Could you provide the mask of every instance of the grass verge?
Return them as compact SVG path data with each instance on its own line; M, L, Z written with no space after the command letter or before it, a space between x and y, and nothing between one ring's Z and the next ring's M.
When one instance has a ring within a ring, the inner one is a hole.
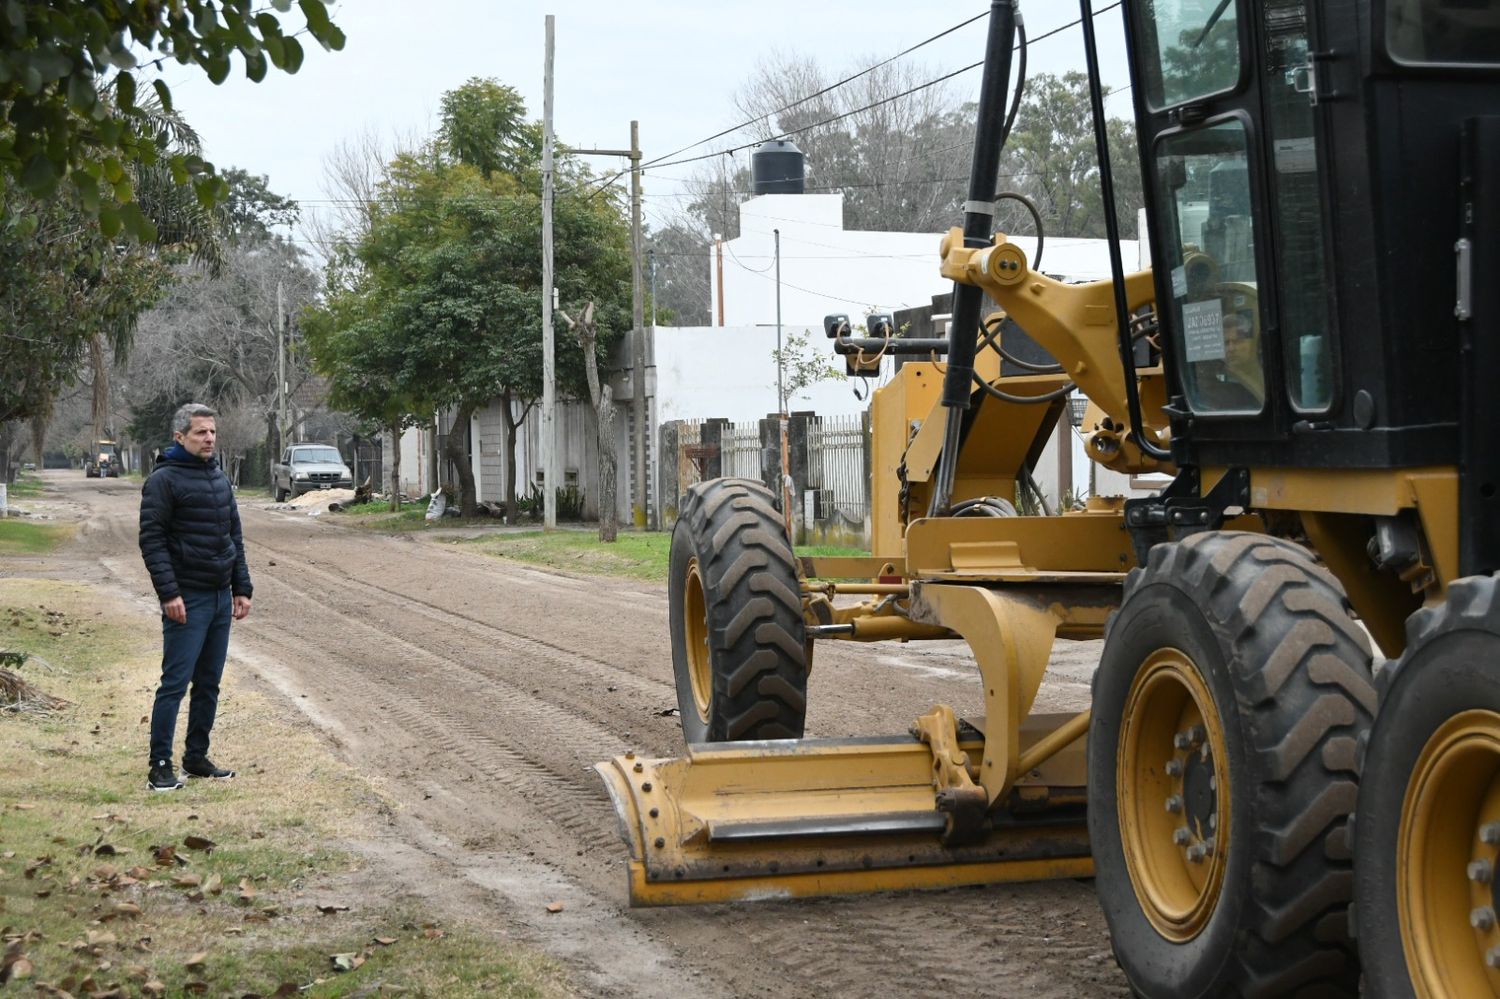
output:
M30 654L15 673L34 688L70 703L61 710L45 713L0 707L0 899L0 992L9 983L39 992L119 996L205 995L310 995L552 996L568 994L562 970L543 958L506 947L463 926L440 926L423 913L388 898L376 873L336 845L373 825L384 802L365 779L333 758L310 728L226 675L213 753L242 776L231 782L190 782L186 790L154 795L145 789L147 718L160 660L154 622L87 585L13 578L0 581L0 629L7 649Z
M12 519L0 520L0 555L37 555L46 554L54 550L73 536L74 528L72 524L44 524Z
M8 487L8 497L13 500L35 498L41 496L44 490L44 483L35 472L19 472L16 481Z

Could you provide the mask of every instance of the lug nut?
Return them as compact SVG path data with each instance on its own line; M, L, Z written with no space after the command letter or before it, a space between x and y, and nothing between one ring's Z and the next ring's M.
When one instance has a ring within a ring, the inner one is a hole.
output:
M636 773L640 773L643 772L643 764L640 762L636 762L633 767L633 771Z
M1496 916L1494 910L1486 905L1472 910L1470 916L1470 924L1475 930L1487 931L1493 928L1496 922Z
M1180 827L1173 832L1173 841L1175 845L1181 846L1185 846L1191 841L1191 833L1189 829L1185 827Z
M1492 879L1492 866L1489 860L1479 859L1471 862L1467 867L1467 876L1469 880L1482 884L1488 884Z
M1479 837L1482 842L1488 845L1500 845L1500 822L1491 822L1485 824L1480 828Z
M1180 750L1186 750L1194 748L1203 742L1206 736L1206 731L1202 725L1195 725L1184 732L1175 734L1173 740L1174 747Z
M1210 830L1217 831L1217 818L1216 814L1210 814L1207 821L1207 824Z
M1183 767L1182 762L1174 758L1167 762L1165 768L1165 773L1169 776L1174 778L1179 777L1183 774Z
M1500 969L1500 947L1493 947L1488 949L1485 955L1485 962L1488 967L1495 969Z
M1193 863L1202 863L1207 855L1207 852L1203 844L1194 844L1188 848L1186 855L1188 860Z
M1184 803L1182 797L1178 795L1171 795L1165 802L1166 811L1173 814L1177 814L1182 812Z

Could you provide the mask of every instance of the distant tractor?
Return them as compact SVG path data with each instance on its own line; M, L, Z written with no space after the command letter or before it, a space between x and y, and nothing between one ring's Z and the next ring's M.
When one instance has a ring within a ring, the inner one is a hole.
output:
M115 478L121 474L121 457L118 443L112 440L96 440L92 445L90 453L85 462L85 473L87 478Z

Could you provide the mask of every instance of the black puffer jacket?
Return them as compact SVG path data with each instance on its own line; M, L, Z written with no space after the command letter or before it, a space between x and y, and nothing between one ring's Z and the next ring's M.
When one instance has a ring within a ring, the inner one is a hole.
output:
M201 461L180 445L174 445L165 452L143 486L140 514L139 545L159 600L164 603L180 595L182 590L214 591L230 585L233 595L251 597L252 587L245 556L240 519L229 480L220 469L216 458Z

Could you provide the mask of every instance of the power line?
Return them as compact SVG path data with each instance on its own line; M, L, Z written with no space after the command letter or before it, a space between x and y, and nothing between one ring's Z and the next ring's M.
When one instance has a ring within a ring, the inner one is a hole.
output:
M866 75L987 16L989 12L982 12L909 47L882 61L876 63L837 82L796 100L778 109L751 118L744 122L721 131L642 164L643 168L659 163L695 147L736 132L760 121L777 116L798 106L813 100Z
M763 141L773 141L791 137L889 103L947 81L983 65L983 59L899 93L871 103L771 137L767 139L746 143L718 151L675 160L651 161L655 165L663 167L700 161L749 149ZM1035 44L1081 24L1081 17L1031 39L1028 44ZM1097 17L1120 6L1120 0L1092 12Z

